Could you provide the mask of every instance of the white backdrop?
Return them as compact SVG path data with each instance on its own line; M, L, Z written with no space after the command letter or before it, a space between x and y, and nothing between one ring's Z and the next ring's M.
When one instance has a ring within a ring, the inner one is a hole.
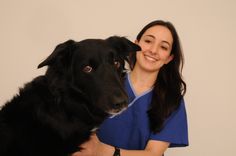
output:
M236 137L236 97L236 73L235 66L236 50L235 46L236 42L236 1L232 0L198 0L194 1L188 0L121 0L117 1L113 0L42 0L38 1L34 0L0 0L0 105L4 104L9 99L18 92L18 88L36 76L44 73L45 69L36 69L37 65L50 54L56 45L68 39L80 40L87 38L105 38L111 35L119 35L126 36L133 41L137 34L143 26L153 20L160 19L172 21L178 31L184 51L185 57L184 76L187 83L188 90L185 98L188 116L190 146L186 148L176 148L170 149L166 152L165 156L234 156L236 152L236 147L235 143Z

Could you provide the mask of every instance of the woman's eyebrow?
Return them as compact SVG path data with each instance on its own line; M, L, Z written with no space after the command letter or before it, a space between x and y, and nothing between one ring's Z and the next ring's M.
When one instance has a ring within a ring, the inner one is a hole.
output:
M154 38L155 40L155 36L153 35L145 35L148 37Z

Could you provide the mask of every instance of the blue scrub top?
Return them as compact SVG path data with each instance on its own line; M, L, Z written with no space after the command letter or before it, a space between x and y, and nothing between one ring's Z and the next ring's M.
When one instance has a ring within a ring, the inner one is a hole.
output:
M134 150L141 150L145 149L148 140L156 140L170 142L170 147L179 147L188 146L188 134L187 119L185 107L184 100L181 100L181 103L178 109L174 112L171 115L165 122L164 127L161 132L155 134L150 130L149 125L149 121L147 111L151 102L152 92L152 88L141 95L136 95L133 88L128 74L127 74L125 82L125 88L128 94L129 100L129 107L125 111L118 115L109 118L103 122L98 131L97 135L100 141L107 144L121 148L125 149Z

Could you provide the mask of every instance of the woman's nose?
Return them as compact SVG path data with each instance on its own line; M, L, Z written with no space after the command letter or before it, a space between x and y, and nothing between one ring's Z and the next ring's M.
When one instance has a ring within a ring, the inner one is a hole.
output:
M149 49L152 54L152 55L156 55L158 50L157 46L155 45L151 45Z

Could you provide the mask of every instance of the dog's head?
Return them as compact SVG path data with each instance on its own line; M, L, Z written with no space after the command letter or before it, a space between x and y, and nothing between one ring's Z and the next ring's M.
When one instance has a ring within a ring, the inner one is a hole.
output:
M53 52L46 60L39 64L38 68L48 65L49 67L46 75L48 75L49 79L54 79L50 82L58 86L58 90L65 88L69 88L75 90L81 97L81 93L88 100L90 104L110 114L115 114L119 112L127 106L128 99L123 87L122 80L122 73L124 69L124 62L132 52L140 51L140 47L123 37L113 36L104 40L100 39L89 39L78 42L72 41L74 40L69 40L57 46Z

